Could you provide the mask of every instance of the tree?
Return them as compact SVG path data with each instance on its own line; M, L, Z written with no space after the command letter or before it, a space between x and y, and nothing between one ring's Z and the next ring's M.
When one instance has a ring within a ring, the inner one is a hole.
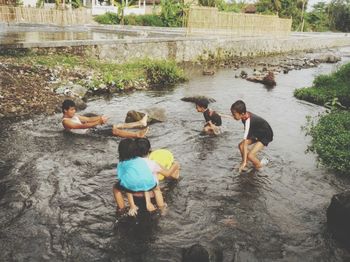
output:
M305 19L307 24L312 31L315 31L320 32L330 30L330 24L328 13L329 13L328 9L329 9L328 5L324 2L321 2L314 4L311 11L306 14L306 18Z
M303 22L304 14L304 10L306 10L308 1L306 0L258 0L257 5L256 3L257 8L257 12L265 14L278 14L282 18L293 18L292 27L294 29L300 29Z
M331 29L346 32L350 32L350 0L332 0L329 5L329 17Z

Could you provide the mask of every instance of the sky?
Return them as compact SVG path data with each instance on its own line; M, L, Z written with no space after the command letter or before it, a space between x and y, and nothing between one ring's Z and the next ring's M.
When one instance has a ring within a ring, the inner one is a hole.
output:
M324 2L328 3L331 1L329 0L309 0L308 3L307 11L308 11L312 10L312 6L317 3L320 2Z
M311 10L313 5L319 2L325 2L329 3L331 1L329 0L308 0L308 11L310 11ZM257 1L255 0L241 0L241 1L248 3L248 2L253 3ZM240 2L240 0L237 0L236 1L236 2ZM229 2L231 1L227 0L225 1Z
M319 2L329 2L329 0L309 0L308 3L309 6L313 6L315 4Z

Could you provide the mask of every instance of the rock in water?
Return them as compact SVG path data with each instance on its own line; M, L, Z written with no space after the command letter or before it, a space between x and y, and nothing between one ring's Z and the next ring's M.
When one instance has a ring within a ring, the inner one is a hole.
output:
M275 76L274 78L274 73L271 71L269 71L267 75L262 78L257 76L253 77L250 77L246 78L246 80L257 83L261 83L267 86L268 86L272 87L276 85Z
M314 59L318 62L323 63L335 63L341 60L341 57L337 56L338 55L328 54L323 54L325 55L321 55Z
M271 71L269 71L267 75L262 79L262 83L268 86L276 86L276 83L274 73Z
M167 120L166 113L165 109L164 108L154 107L149 107L151 108L146 108L145 110L149 117L153 122L165 122Z
M194 96L190 97L185 97L180 100L187 102L191 102L195 103L200 100L204 100L208 101L208 103L216 102L217 101L213 98L211 98L204 96Z
M144 110L148 115L148 124L152 124L158 122L162 122L166 121L166 116L165 111L163 108L153 107L152 108L148 108ZM128 111L126 116L125 121L127 123L138 121L142 119L144 117L145 113L133 110L129 110L131 111Z
M334 195L332 198L331 203L327 210L327 224L329 229L333 234L336 239L340 242L350 251L350 190L338 194Z

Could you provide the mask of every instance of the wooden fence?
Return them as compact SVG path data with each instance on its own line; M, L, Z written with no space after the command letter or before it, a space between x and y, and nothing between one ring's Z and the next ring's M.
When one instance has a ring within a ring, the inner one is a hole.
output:
M276 16L255 14L249 14L226 12L219 12L217 8L203 7L192 7L188 10L187 21L187 34L190 35L202 34L211 35L216 34L242 36L261 36L265 35L270 36L288 36L291 31L292 19L281 19Z
M43 24L47 24L63 26L70 25L79 25L92 23L93 21L91 13L91 9L64 10L50 9L35 8L25 7L20 7L0 6L0 22L13 23L24 23Z

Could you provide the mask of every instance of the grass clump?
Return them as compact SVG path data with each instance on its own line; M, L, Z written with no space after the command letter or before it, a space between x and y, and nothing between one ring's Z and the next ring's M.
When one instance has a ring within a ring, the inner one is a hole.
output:
M26 56L11 57L11 61L18 65L25 65L43 72L47 69L50 72L62 83L68 79L72 82L77 83L88 88L91 93L98 93L101 91L111 93L129 89L143 89L156 87L158 88L166 88L170 85L185 81L186 79L184 72L174 61L162 60L157 60L143 59L121 64L117 64L112 62L104 61L93 58L88 58L80 56L55 54L45 55L30 54Z
M147 14L149 15L129 15L124 17L124 24L127 25L145 26L164 27L165 25L163 21L159 15Z
M336 98L343 107L350 108L350 63L344 65L340 68L335 73L328 75L321 75L315 78L314 82L312 87L308 88L302 88L294 90L294 96L299 99L305 100L319 105L324 105L329 102Z
M167 85L172 85L178 82L182 82L186 80L183 70L178 67L174 61L156 60L158 61L146 60L143 62L143 66L148 84L152 86L158 86L156 87Z
M350 111L333 111L328 114L322 115L316 124L309 119L308 125L306 129L308 135L312 136L311 146L307 150L317 153L320 163L329 168L341 174L350 175Z
M95 16L94 19L95 21L101 24L119 24L120 22L120 20L117 14L109 12L104 13L106 14Z

